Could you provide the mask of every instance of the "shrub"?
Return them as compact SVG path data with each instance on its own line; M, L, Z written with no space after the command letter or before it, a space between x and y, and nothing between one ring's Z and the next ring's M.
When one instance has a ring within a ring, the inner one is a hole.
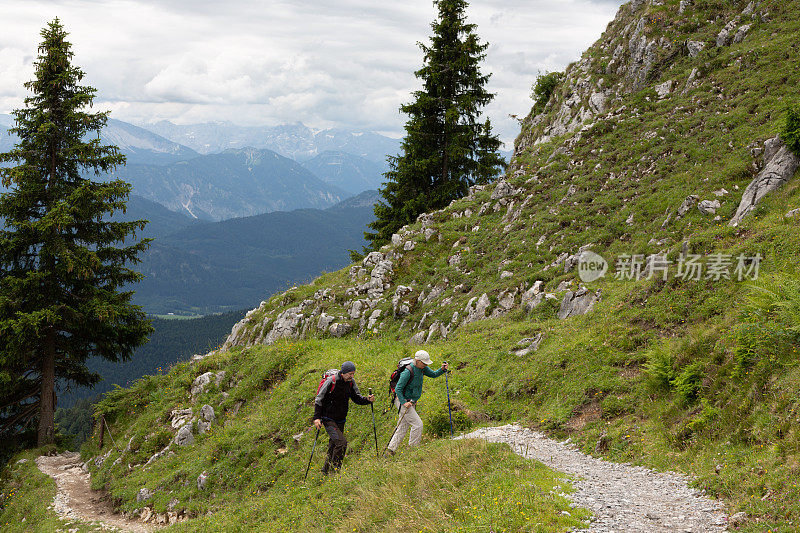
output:
M539 74L532 88L532 99L535 101L534 108L535 115L541 113L563 78L564 73L558 72Z
M650 384L654 389L669 390L672 382L676 377L675 363L675 359L668 346L661 345L653 348L649 351L645 367L645 371L649 379Z
M784 142L796 155L800 156L800 103L796 102L787 105L786 110L786 116L780 136Z
M703 363L699 362L695 362L687 366L683 370L671 383L675 389L678 399L684 403L688 404L693 402L697 399L702 383L704 376Z
M426 432L435 437L442 437L450 434L450 421L447 409L440 409L433 413L430 418L426 421L425 426ZM463 411L452 410L453 432L458 433L468 430L471 426L472 422Z

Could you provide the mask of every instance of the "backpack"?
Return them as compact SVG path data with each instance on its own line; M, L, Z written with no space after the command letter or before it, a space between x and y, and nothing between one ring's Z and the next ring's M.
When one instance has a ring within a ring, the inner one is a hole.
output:
M389 381L390 397L389 401L391 406L393 406L396 395L395 389L402 373L405 369L409 369L412 378L414 373L414 358L404 358L399 361L397 367L390 376Z
M328 378L332 377L332 383L331 387L328 392L331 392L335 388L337 375L338 375L338 369L329 369L323 373L317 389L317 393L318 395L322 387Z

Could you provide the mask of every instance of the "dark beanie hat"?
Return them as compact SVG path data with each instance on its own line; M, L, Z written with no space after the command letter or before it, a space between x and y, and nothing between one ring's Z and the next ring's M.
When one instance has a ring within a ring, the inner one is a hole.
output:
M346 373L353 372L357 369L354 363L349 361L347 361L342 364L341 369L341 373Z

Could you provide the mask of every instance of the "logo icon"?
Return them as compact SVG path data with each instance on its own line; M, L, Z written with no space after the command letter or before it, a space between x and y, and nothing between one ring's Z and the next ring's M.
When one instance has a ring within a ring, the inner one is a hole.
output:
M604 276L608 270L608 263L602 256L590 251L585 251L579 256L578 269L578 273L581 280L587 283L598 280Z

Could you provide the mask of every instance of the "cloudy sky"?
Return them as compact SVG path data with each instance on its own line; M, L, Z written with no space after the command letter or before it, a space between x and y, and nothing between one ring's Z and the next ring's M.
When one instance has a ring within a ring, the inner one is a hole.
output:
M178 123L225 121L249 125L274 125L299 121L316 128L338 127L379 131L399 138L405 118L397 109L419 85L412 72L420 67L422 55L415 43L427 40L436 12L431 0L406 0L402 2L360 0L3 0L0 21L0 114L19 107L26 93L22 83L31 79L40 30L55 17L59 17L70 35L76 62L87 74L85 81L98 89L97 107L112 110L112 117L140 124L165 119ZM508 114L524 116L531 108L530 87L538 71L561 70L599 37L624 0L472 0L468 11L469 21L477 24L480 38L491 43L483 69L493 74L488 88L498 96L486 110L503 140L510 143L518 132L518 125Z

